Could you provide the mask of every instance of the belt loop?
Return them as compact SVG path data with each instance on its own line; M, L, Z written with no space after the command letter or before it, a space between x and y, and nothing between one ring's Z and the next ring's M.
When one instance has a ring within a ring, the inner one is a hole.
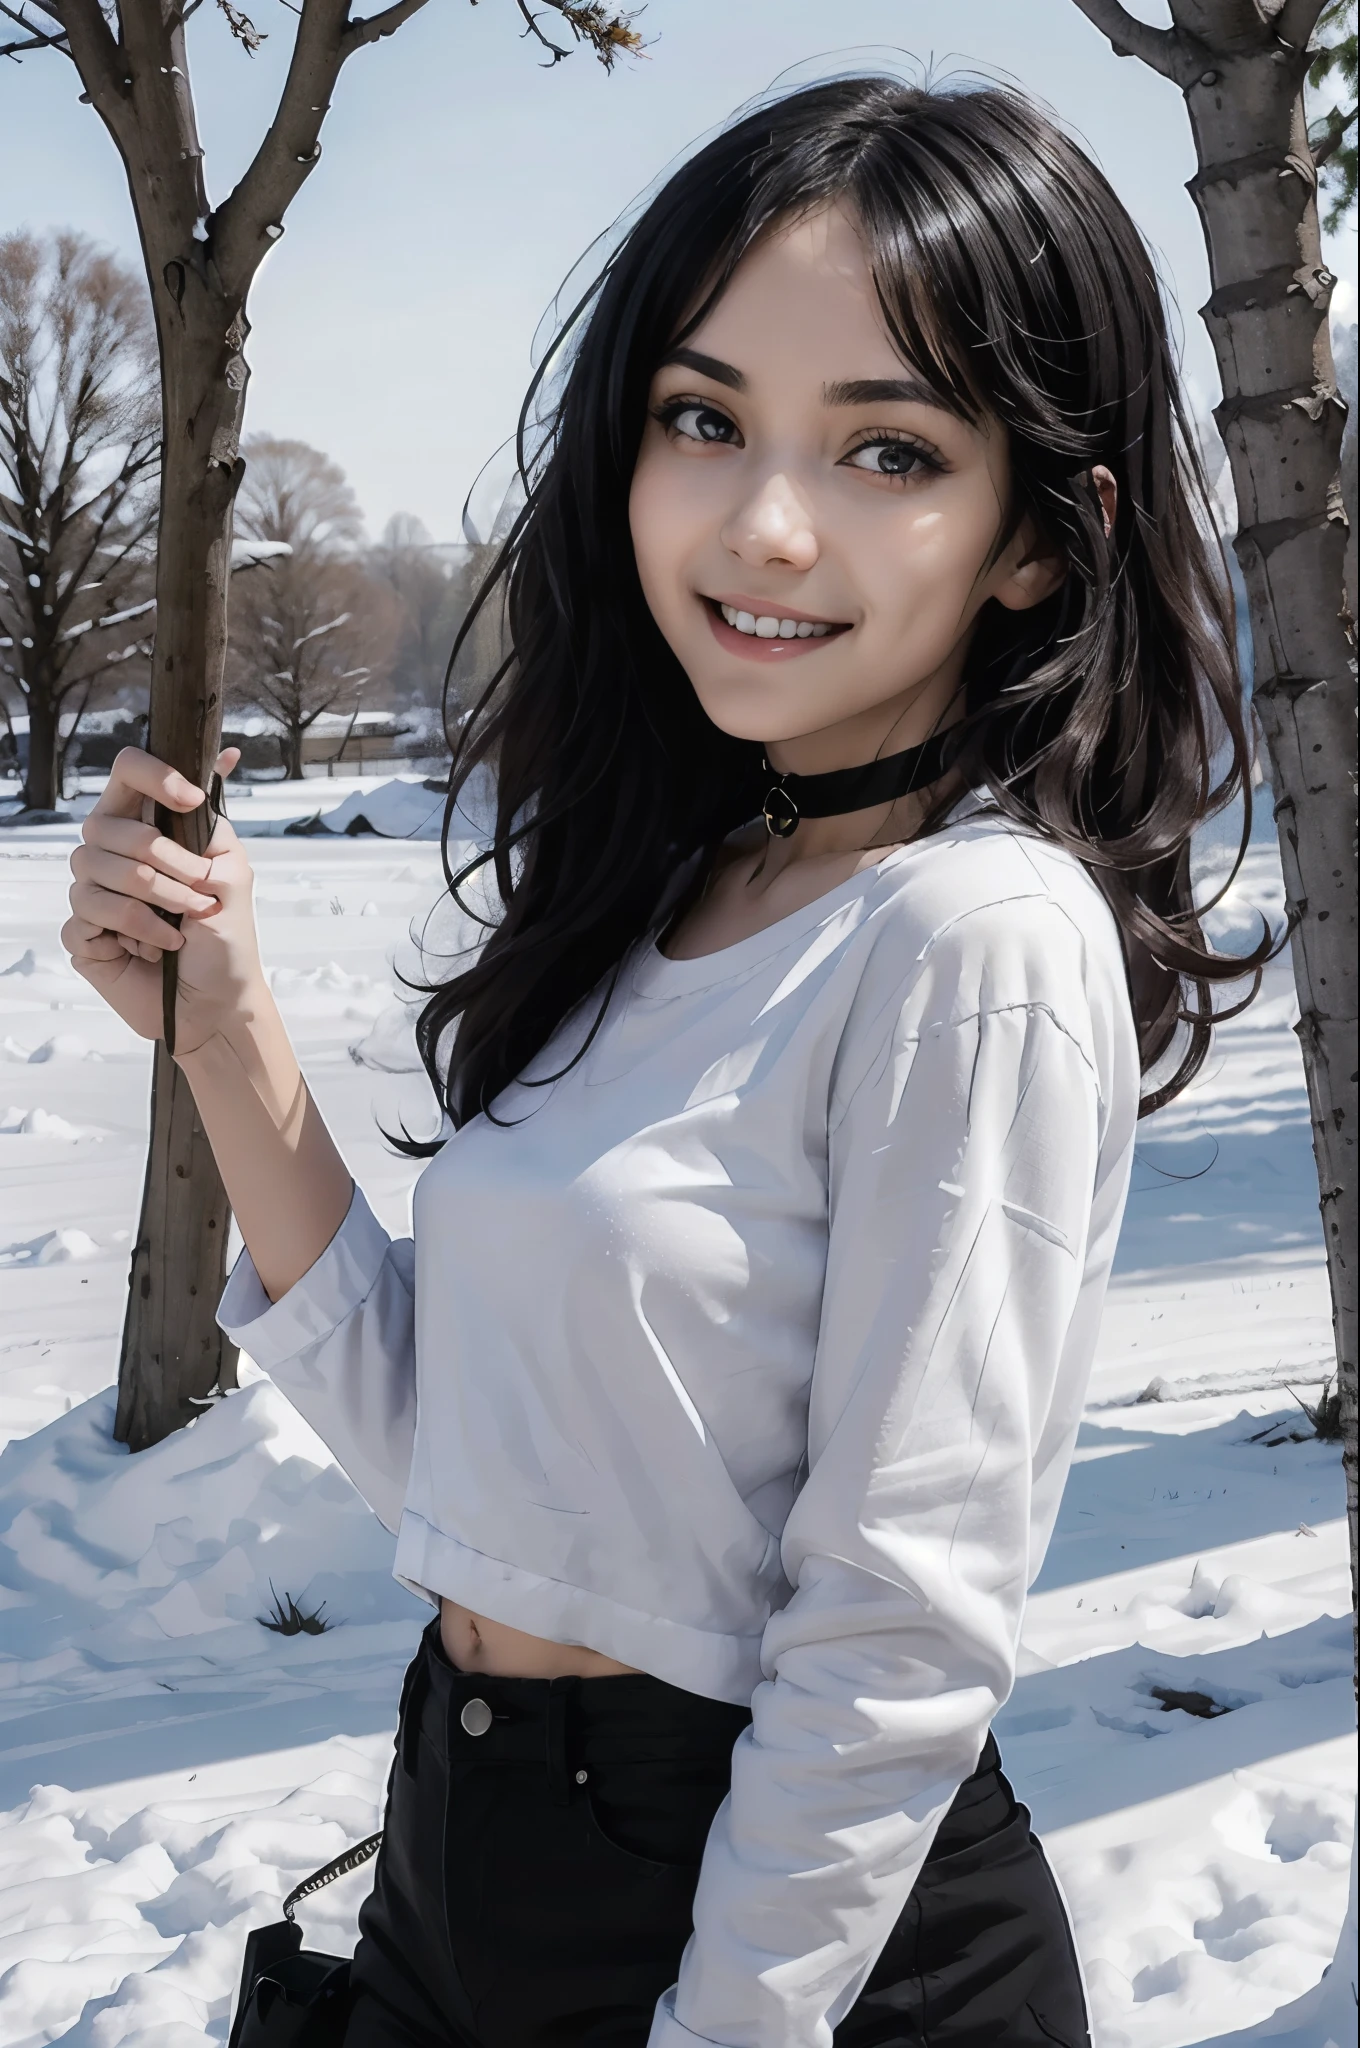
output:
M549 1679L546 1703L546 1763L549 1797L557 1804L566 1805L570 1803L570 1786L568 1770L567 1741L568 1704L577 1682L575 1678Z
M429 1665L430 1653L428 1645L422 1640L421 1648L408 1673L399 1712L398 1744L402 1768L408 1778L415 1779L421 1722L425 1698L430 1685Z

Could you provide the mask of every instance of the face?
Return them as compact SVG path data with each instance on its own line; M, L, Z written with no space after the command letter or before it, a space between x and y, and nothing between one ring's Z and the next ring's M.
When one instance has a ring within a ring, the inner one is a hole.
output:
M960 709L960 677L973 622L989 597L1018 610L1048 595L1063 573L1024 530L993 560L1010 493L1006 436L996 422L969 423L946 411L889 340L853 217L833 208L781 230L752 249L717 304L655 376L629 504L632 534L645 599L710 718L727 733L764 744L775 767L804 773L849 766L916 743Z

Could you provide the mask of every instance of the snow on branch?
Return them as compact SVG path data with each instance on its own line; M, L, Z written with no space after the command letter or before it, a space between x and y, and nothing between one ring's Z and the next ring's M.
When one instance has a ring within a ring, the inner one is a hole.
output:
M62 641L72 641L92 631L119 624L144 615L155 608L156 598L151 598L135 606L86 621L64 630L58 637Z
M348 623L352 615L347 611L338 615L335 619L313 628L293 641L291 651L296 652L298 648L335 630Z
M50 544L42 538L31 539L19 530L0 519L0 531L30 553L37 549L47 550Z
M245 569L270 560L291 555L293 551L291 544L283 541L256 540L244 537L234 537L232 541L230 566L233 571Z

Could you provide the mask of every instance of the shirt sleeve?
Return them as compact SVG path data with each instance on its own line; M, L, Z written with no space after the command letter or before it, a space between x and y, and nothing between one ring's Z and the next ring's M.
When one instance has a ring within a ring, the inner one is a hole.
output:
M386 1528L395 1533L401 1517L411 1462L416 1410L414 1319L414 1247L411 1239L391 1240L357 1186L343 1223L317 1261L281 1298L271 1303L246 1249L237 1258L220 1301L216 1318L226 1334L262 1368L314 1428Z
M934 1018L906 999L830 1132L828 1265L809 1409L807 1477L788 1517L781 1548L792 1599L767 1625L751 1726L736 1744L731 1792L710 1832L679 1980L658 2004L649 2048L828 2048L901 1913L938 1827L1011 1687L1030 1564L1032 1462L1054 1398L1082 1276L1098 1155L1099 1091L1090 1056L1044 1003L1027 1000L960 1016L957 1000Z

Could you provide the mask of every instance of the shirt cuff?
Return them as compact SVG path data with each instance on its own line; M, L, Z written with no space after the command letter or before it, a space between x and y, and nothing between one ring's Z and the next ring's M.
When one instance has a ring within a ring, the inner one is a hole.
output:
M716 2048L707 2037L696 2035L675 2018L674 2007L678 1986L672 1986L658 1999L646 2048L696 2048Z
M329 1336L367 1297L375 1283L392 1242L356 1184L346 1216L329 1244L307 1272L277 1301L271 1303L247 1249L243 1248L229 1276L217 1308L217 1321L228 1337L267 1373Z

